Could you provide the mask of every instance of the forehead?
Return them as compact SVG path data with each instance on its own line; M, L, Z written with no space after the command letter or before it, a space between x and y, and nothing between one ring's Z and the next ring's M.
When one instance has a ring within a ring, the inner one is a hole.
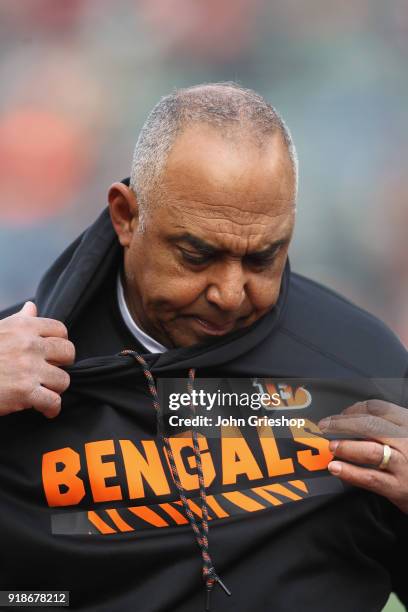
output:
M271 233L288 231L293 220L295 188L293 170L285 143L279 132L273 135L261 146L246 134L221 135L207 126L195 126L179 136L172 149L163 172L160 191L162 204L156 212L160 225L165 224L168 232L185 229L215 243L225 243L229 236L253 241Z
M295 184L293 171L286 145L279 131L267 138L262 145L255 141L251 134L242 130L223 134L212 127L199 124L184 131L176 140L170 152L162 177L162 185L169 196L182 197L207 196L212 202L222 204L231 202L240 203L242 199L251 204L251 209L260 212L281 200L293 203Z

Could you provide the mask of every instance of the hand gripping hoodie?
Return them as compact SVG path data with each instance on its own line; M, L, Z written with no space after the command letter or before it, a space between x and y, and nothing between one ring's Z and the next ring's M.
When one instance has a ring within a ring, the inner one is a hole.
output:
M327 437L319 429L316 421L363 399L382 398L407 406L407 351L383 323L328 289L285 268L277 305L250 328L221 337L212 344L173 349L161 354L146 353L122 323L116 299L116 275L122 263L122 252L107 210L64 251L42 278L34 299L40 316L63 321L76 348L76 362L68 368L72 383L62 397L61 415L49 421L32 409L0 418L0 590L70 591L70 608L90 612L196 612L210 607L216 611L380 612L393 589L407 606L406 576L407 517L384 497L345 484L326 470L331 457ZM243 419L200 430L187 426L169 432L168 395L154 395L160 381L172 389L179 380L191 399L192 386L247 397L255 391L278 393L279 401L273 409L266 404L260 410L237 403L229 414ZM249 427L248 414L282 419L278 428L266 421ZM284 425L284 417L303 417L303 425ZM1 313L1 319L20 309L20 304Z

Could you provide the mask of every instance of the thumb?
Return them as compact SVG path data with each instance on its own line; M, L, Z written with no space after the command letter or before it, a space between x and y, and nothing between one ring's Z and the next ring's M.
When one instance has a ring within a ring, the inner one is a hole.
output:
M19 312L15 314L23 314L27 316L31 316L36 317L37 315L37 309L36 305L32 302L30 301L26 301Z

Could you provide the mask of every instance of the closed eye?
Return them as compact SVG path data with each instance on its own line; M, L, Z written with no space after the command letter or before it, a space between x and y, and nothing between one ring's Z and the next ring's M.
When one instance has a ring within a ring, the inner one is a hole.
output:
M281 248L287 241L283 241L279 244L275 244L271 247L263 251L246 254L243 258L243 263L248 266L258 269L262 269L272 265L274 262ZM190 250L179 246L177 247L184 261L190 264L198 266L207 264L219 257L223 257L223 252L215 250L202 248L198 250Z
M189 263L197 265L202 265L207 263L213 258L213 254L200 254L178 247L182 255L183 259Z
M255 267L266 267L272 264L275 260L281 247L279 245L273 252L265 253L266 254L260 253L256 253L245 256L244 260L247 265Z

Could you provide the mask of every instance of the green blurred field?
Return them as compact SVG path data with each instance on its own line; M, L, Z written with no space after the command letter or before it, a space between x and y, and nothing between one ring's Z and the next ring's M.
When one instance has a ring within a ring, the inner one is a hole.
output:
M387 603L387 604L383 610L383 612L406 612L406 608L402 605L396 596L392 594L389 599Z

